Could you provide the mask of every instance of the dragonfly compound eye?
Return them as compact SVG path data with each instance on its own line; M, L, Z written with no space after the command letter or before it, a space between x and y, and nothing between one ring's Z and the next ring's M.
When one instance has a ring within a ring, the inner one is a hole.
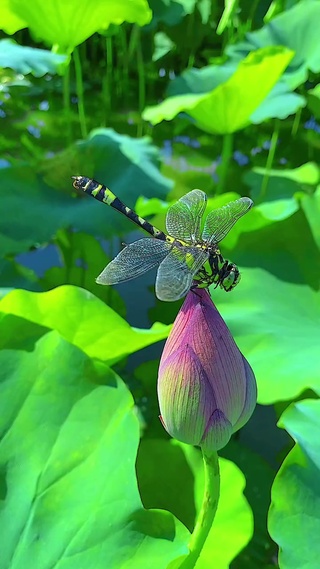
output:
M230 269L228 268L229 269L221 282L221 287L227 292L231 291L239 282L241 279L241 275L238 268L234 265L229 265Z

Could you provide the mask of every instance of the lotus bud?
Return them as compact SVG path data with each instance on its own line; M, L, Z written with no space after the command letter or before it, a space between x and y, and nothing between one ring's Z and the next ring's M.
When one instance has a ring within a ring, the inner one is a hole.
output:
M178 314L164 348L159 367L158 386L158 396L162 423L171 436L185 443L201 446L205 452L217 451L227 444L232 434L243 426L249 419L256 405L257 393L255 377L249 364L239 350L229 330L205 289L196 289L189 292Z

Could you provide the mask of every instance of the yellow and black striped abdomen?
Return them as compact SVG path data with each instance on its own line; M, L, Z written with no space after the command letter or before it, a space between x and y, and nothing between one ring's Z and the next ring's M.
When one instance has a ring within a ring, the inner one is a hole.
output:
M127 206L110 190L104 185L92 179L82 176L73 176L73 185L76 189L80 189L82 190L96 199L112 207L127 217L133 222L155 238L169 242L173 242L175 240L168 236L163 232L159 230L143 218L137 215L134 210Z

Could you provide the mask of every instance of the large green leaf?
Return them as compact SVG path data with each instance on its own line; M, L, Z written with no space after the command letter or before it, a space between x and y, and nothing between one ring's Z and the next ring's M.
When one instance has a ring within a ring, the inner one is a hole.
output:
M137 476L140 494L144 507L168 510L176 516L191 532L194 528L196 513L194 495L194 476L186 460L184 450L177 441L157 438L143 438L140 444L137 459ZM157 420L163 432L159 418L155 416ZM155 383L151 386L155 392ZM144 385L144 393L147 393ZM180 484L183 479L183 485Z
M8 34L13 34L19 30L23 28L27 27L27 23L15 14L15 13L12 9L11 4L11 0L1 0L1 14L0 29L4 30Z
M250 194L254 200L255 204L248 214L239 220L223 241L222 248L229 251L234 249L237 245L241 234L253 234L258 230L273 225L274 227L274 222L286 219L299 210L299 201L292 195L301 187L296 183L292 184L282 181L282 191L279 191L279 186L273 183L273 178L270 184L270 192L268 187L268 193L265 197L266 201L259 203L259 195L262 179L260 172L258 168L247 173L244 178L251 188ZM156 216L155 221L156 225L165 226L165 217L170 204L154 198L147 200L143 198L139 198L135 209L137 213L143 217L152 215ZM240 195L235 192L226 192L212 198L208 198L205 216L210 212L227 204L232 201L239 199ZM283 172L288 172L288 178L299 175L300 168L293 170L287 170ZM310 170L307 171L310 177L316 172L310 163ZM301 167L301 177L303 168ZM286 190L284 193L284 185Z
M250 117L251 122L254 124L259 124L271 118L275 118L284 119L295 113L300 109L306 106L306 101L303 96L291 90L284 79L280 78L279 82L273 88L258 108L254 111Z
M225 82L208 93L202 94L188 94L174 97L170 97L155 107L147 107L142 115L144 119L156 124L164 120L171 120L179 113L184 111L194 119L198 127L207 132L221 134L234 132L246 126L250 121L250 117L262 102L278 80L293 56L293 52L281 47L275 47L258 50L250 54L241 62L233 75Z
M310 191L318 185L320 176L320 168L314 163L310 162L302 165L297 168L281 170L260 168L255 168L244 175L244 181L250 186L250 195L255 203L255 209L258 209L267 219L274 220L283 220L293 215L299 208L299 199L310 196ZM265 176L269 177L266 191L262 194L263 181ZM306 188L308 192L304 194L300 188Z
M320 250L320 226L319 222L320 216L320 187L319 185L315 193L311 195L301 193L297 196L300 201L302 208L307 219L313 236L319 250Z
M135 459L139 438L139 426L133 407L133 399L122 381L105 364L92 362L84 353L64 340L54 331L36 341L33 351L7 349L0 351L0 379L1 401L0 424L1 435L0 452L2 488L6 487L0 512L1 538L0 569L7 569L13 566L17 569L54 567L63 569L96 568L129 569L155 567L162 569L172 560L186 552L187 530L167 512L143 511L137 487L135 472Z
M262 204L257 207L258 211L247 220L247 232L241 235L236 247L231 252L226 249L228 238L222 245L222 249L226 257L241 265L252 267L260 267L271 273L281 280L299 284L306 284L315 290L319 290L320 280L320 261L319 250L316 245L308 220L301 209L293 214L289 211L295 204L280 200L266 205ZM265 223L261 228L256 227L252 224L260 218ZM265 225L267 215L269 219L269 224Z
M0 169L0 185L3 190L2 203L6 216L0 216L0 255L22 252L34 245L46 242L60 229L71 225L83 231L107 237L122 234L134 227L128 219L79 191L79 199L74 199L71 176L79 174L93 177L106 184L124 201L133 208L138 196L153 197L165 197L173 183L159 173L159 152L146 138L137 140L125 135L120 135L111 129L97 129L90 134L88 140L79 142L44 165L42 171L46 184L30 166L18 166ZM52 190L58 187L60 191Z
M14 290L5 296L0 302L0 311L9 314L20 316L38 324L57 331L66 339L80 348L90 356L98 358L110 364L115 362L151 344L167 337L171 327L156 323L152 326L150 330L133 328L115 312L92 294L80 288L72 286L62 286L48 292L37 293L21 290Z
M31 73L36 77L41 77L48 73L53 74L58 73L62 73L65 65L69 63L69 57L66 55L61 55L53 53L47 50L39 49L26 46L21 46L12 40L6 39L0 40L0 67L13 69L15 71L24 75Z
M0 350L4 348L15 350L33 351L36 342L45 334L49 331L46 327L33 323L23 318L11 314L7 314L0 312L0 329L5 332L0 334Z
M169 84L167 88L166 95L169 97L190 93L197 94L202 94L211 91L220 85L228 81L235 72L237 68L237 64L231 65L226 64L224 65L215 65L205 66L200 69L196 68L192 68L184 70L181 75L173 79Z
M297 184L296 189L299 189L299 185L306 185L315 186L319 183L320 179L320 169L318 165L314 162L309 162L295 168L289 169L270 169L268 170L264 168L254 168L253 172L264 175L267 174L271 178L275 177L278 178L283 178L294 181Z
M268 442L278 430L273 423L266 424L267 410L261 414L258 407L251 421L239 432L239 437L233 438L221 452L223 457L233 461L243 473L246 479L246 485L244 493L252 509L254 520L254 533L251 540L238 556L231 568L242 569L251 569L266 568L276 553L276 547L267 530L267 517L270 504L270 493L275 474L274 470L266 460L266 454L269 458L270 451L276 454L279 448L275 445ZM256 452L244 445L249 438L249 447L256 446ZM272 424L272 432L269 431ZM270 408L271 414L274 412Z
M109 0L72 0L48 0L44 2L37 0L30 2L23 0L10 0L10 7L14 14L24 20L34 35L52 46L58 46L61 52L71 52L73 48L84 41L94 33L102 29L106 29L112 24L119 25L125 21L132 23L136 23L141 26L147 24L151 19L151 11L146 0Z
M264 271L257 269L244 269L240 285L228 296L222 291L214 290L212 296L233 334L238 345L254 370L258 384L258 401L266 405L277 401L293 399L306 389L311 389L320 394L319 359L320 292L316 292L305 285L297 285L281 281Z
M275 46L282 45L293 51L295 55L288 68L286 73L288 82L293 81L292 86L295 87L306 79L308 68L315 73L320 72L320 53L319 34L320 4L318 0L305 0L299 2L294 6L273 19L260 30L248 33L246 41L228 47L226 51L231 58L236 60L240 60L253 50L269 46ZM298 80L298 84L296 79L298 73Z
M191 68L186 70L178 77L169 83L167 91L167 96L173 96L191 93L207 93L230 78L237 68L237 62L228 62L223 65L212 65L198 69ZM292 91L292 87L281 77L277 83L271 90L266 97L250 116L251 123L260 123L269 118L278 118L282 119L294 113L306 104L304 97Z
M196 512L200 507L203 496L203 465L200 451L190 446L184 445L174 440L149 439L142 441L138 454L137 467L138 480L143 502L148 507L164 508L169 510L192 529L195 522ZM231 561L248 542L253 534L253 521L251 509L243 495L245 480L243 475L233 462L220 458L221 480L221 494L217 514L200 558L196 565L197 569L211 569L213 561L215 569L227 569Z
M268 270L283 280L299 283L306 283L315 289L319 289L320 277L320 258L317 243L319 244L317 211L318 207L318 193L315 185L319 178L319 169L314 163L308 163L298 168L279 171L275 170L267 171L257 168L253 171L248 171L244 176L245 182L251 187L250 194L256 204L253 210L245 217L247 232L233 250L231 256L237 263L252 266L259 266ZM223 242L222 247L226 254L230 255L229 251L225 252L225 247L230 248L229 242L237 231L236 227ZM264 177L269 174L267 188L263 188ZM261 223L260 228L255 222L259 219L264 222L269 221L268 225Z
M269 515L269 530L272 537L279 545L279 563L280 569L294 569L298 568L311 569L319 569L320 542L317 538L320 534L320 440L319 436L320 428L320 400L305 400L291 405L282 416L279 425L287 430L296 442L294 447L284 461L275 479L272 491L272 503Z

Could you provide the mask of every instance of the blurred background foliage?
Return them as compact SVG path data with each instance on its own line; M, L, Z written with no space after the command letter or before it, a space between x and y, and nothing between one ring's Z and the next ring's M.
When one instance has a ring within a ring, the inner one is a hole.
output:
M319 359L320 289L320 82L320 0L148 0L32 0L3 0L0 7L0 155L1 382L1 482L2 494L1 527L7 527L0 569L8 569L13 555L18 569L32 566L41 569L59 561L66 567L150 567L178 567L193 527L202 489L202 470L198 451L169 440L159 421L156 388L157 368L163 342L179 309L179 303L161 303L154 298L154 273L115 288L97 286L94 279L122 246L140 236L127 219L72 189L71 176L80 174L94 178L106 184L126 203L163 230L168 205L196 186L208 193L208 211L246 194L256 203L220 245L223 254L241 267L242 283L230 294L212 289L212 297L257 376L259 405L251 421L222 452L222 496L217 519L196 568L237 569L318 567L320 519L319 467L320 393ZM112 519L110 534L103 530Z

